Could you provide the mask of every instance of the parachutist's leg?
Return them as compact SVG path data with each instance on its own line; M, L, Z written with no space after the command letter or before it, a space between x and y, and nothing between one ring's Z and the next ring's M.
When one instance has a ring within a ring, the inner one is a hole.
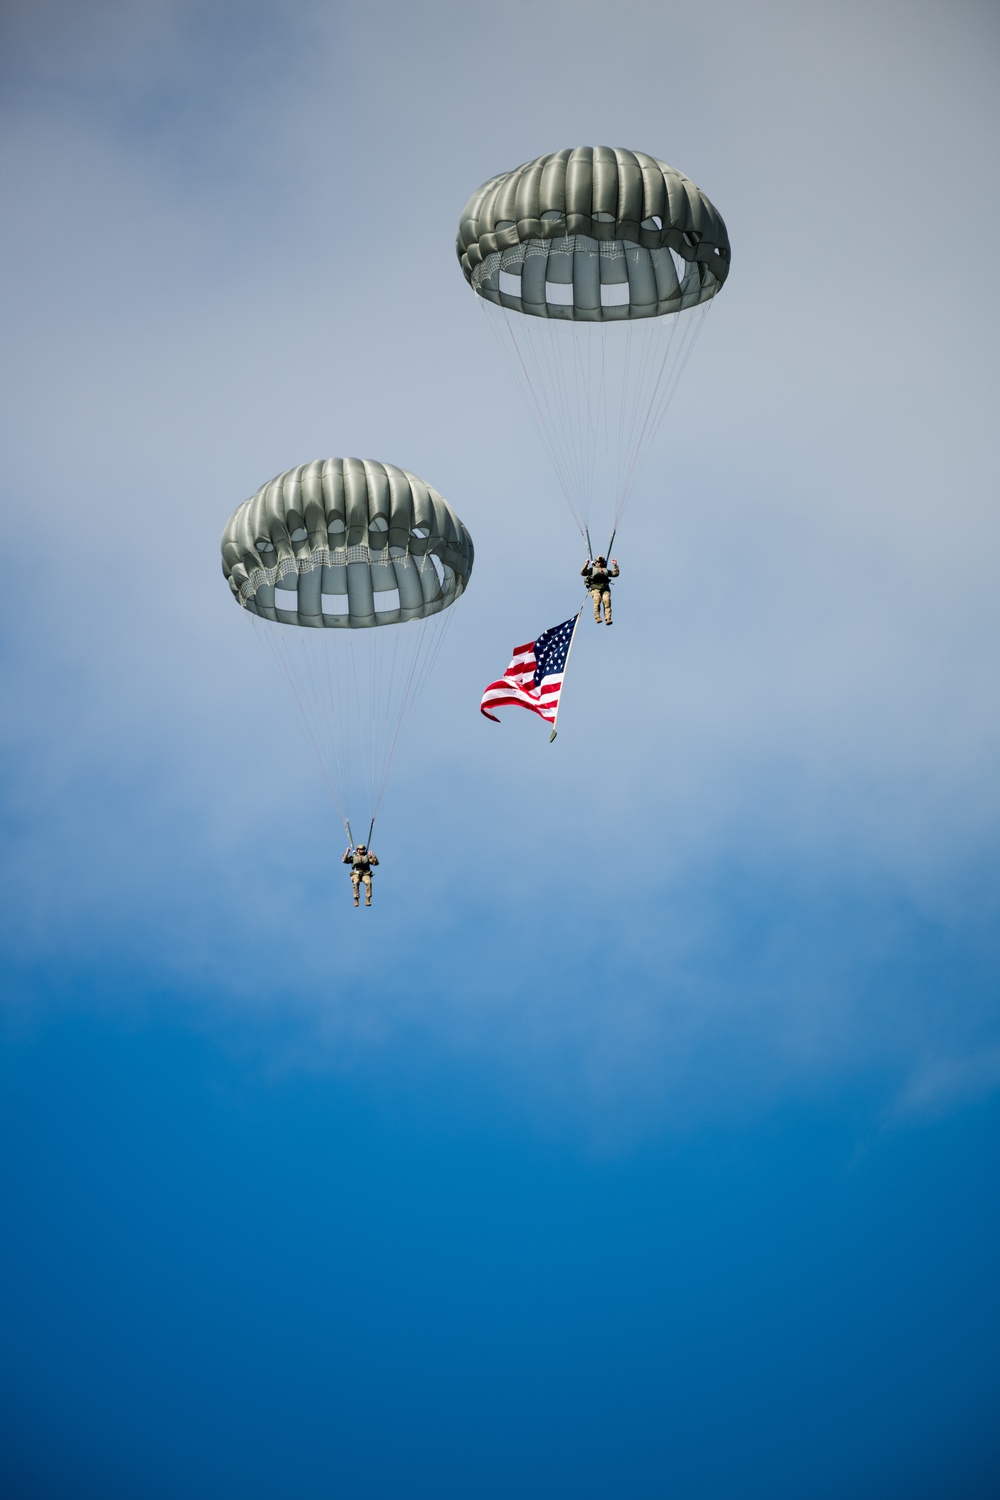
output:
M362 877L366 888L366 906L371 906L372 886L372 875L369 873Z
M359 904L360 876L352 873L353 898L353 904L358 907Z
M591 590L594 609L594 614L595 622L601 623L601 592L597 589Z
M612 623L611 602L611 596L610 589L606 589L603 594L604 612L605 625L609 625Z

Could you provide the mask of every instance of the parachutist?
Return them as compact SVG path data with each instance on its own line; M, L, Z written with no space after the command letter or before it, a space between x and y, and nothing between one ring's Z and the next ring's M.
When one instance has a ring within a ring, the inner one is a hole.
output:
M371 906L372 886L372 867L379 864L378 858L363 844L359 844L353 851L349 844L344 856L342 863L351 865L351 878L354 895L354 906L359 906L360 884L364 883L366 890L366 906Z
M379 810L403 722L439 646L452 606L467 587L475 554L469 532L441 495L410 472L372 460L332 457L294 466L267 483L233 511L222 538L222 564L230 591L256 629L261 649L272 655L289 692L289 706L300 719L352 849L355 845L346 809L360 806L364 784L373 821Z
M589 557L580 573L593 600L595 622L600 623L602 606L604 613L604 623L610 627L612 622L610 580L619 577L619 569L616 558L612 558L609 569L606 558L599 554L592 562Z

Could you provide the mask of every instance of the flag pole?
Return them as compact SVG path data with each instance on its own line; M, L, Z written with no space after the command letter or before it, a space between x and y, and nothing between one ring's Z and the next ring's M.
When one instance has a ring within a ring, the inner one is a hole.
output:
M568 669L572 648L575 638L575 633L585 604L581 604L576 617L570 639L563 671L563 687ZM549 742L550 744L556 739L558 718L561 706L562 690L561 688L556 708L556 713Z

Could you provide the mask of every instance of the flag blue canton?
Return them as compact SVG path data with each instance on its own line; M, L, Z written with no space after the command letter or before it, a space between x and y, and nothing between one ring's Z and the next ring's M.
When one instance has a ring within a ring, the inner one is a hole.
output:
M578 616L574 616L568 620L543 632L534 643L536 665L533 679L535 687L539 687L545 677L563 673L574 629Z

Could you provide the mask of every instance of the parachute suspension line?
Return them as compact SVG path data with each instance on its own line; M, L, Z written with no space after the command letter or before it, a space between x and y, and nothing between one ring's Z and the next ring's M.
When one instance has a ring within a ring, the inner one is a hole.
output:
M378 812L393 765L405 713L438 654L441 639L452 617L446 609L440 622L437 616L388 628L393 639L385 639L385 631L338 629L333 640L328 629L288 627L253 616L256 632L264 636L285 683L340 819L352 840L349 809L354 793L350 772L352 739L357 738L361 779L370 816ZM290 646L297 646L293 661Z
M650 445L665 418L712 305L710 300L689 311L696 315L686 319L678 341L678 324L673 326L657 372L653 397L633 446L614 518L616 529L633 490ZM678 345L675 358L671 360L671 350L676 341Z
M619 514L627 500L629 492L629 466L635 461L640 450L644 425L655 405L658 377L653 375L657 367L657 354L662 349L659 360L659 371L670 369L679 326L676 316L664 320L668 326L658 325L656 320L645 320L652 324L640 334L639 368L636 388L648 393L645 406L637 400L631 403L631 416L628 442L622 456L625 465L616 501L616 510Z
M393 649L385 652L386 659L381 671L376 672L375 649L383 643L376 641L377 628L369 627L358 633L365 664L365 680L373 685L374 690L366 696L369 722L367 739L368 761L366 768L366 787L368 807L372 806L374 801L377 758L381 749L381 740L384 734L383 695L385 687L395 673L395 652L398 648L398 638L385 643Z
M423 689L435 665L452 622L453 606L425 621L422 633L425 638L421 647L413 656L407 672L399 712L384 761L385 769L373 803L373 818L379 811L399 745L402 727L409 704Z
M608 371L608 351L606 338L602 337L600 343L601 367L601 407L603 415L603 447L605 452L610 450L612 442L612 435L610 425L613 415L610 410Z
M511 326L506 309L502 308L498 312L506 328L508 337L517 359L516 363L500 328L497 310L484 298L477 296L477 301L506 362L527 403L537 430L549 452L557 478L568 506L582 534L583 524L564 474L564 468L550 432L550 424L546 422L542 409L540 390L532 380L524 358L524 353Z
M340 722L347 727L343 765L348 798L353 800L355 789L348 769L352 763L346 752L356 727L358 743L358 755L361 759L362 774L367 780L367 767L363 757L367 748L366 721L361 700L357 655L360 648L355 632L347 626L343 642L330 642L330 656L341 645L344 660L342 670L339 675L340 687ZM328 663L331 674L336 670L332 658Z
M584 515L588 524L592 512L599 452L608 446L607 417L607 371L606 342L602 332L591 325L579 325L573 322L563 335L572 339L577 351L576 421L578 430L585 435L585 445L579 455L581 493L584 497Z
M395 748L410 699L410 686L414 672L428 644L427 633L435 628L432 621L400 623L393 628L391 669L386 675L383 698L378 717L378 756L373 762L370 801L373 821L380 807L395 756ZM403 630L411 630L411 636L403 636ZM392 705L398 705L394 714L390 710ZM381 765L382 773L380 778L377 770ZM407 642L412 649L407 653Z
M611 505L613 515L617 512L622 494L624 470L633 435L636 412L636 401L633 395L633 385L638 389L642 389L641 383L644 370L643 355L647 341L645 336L646 330L629 320L624 333L625 349L622 378L619 394L619 425L614 484Z
M662 423L685 370L712 301L665 316L594 323L522 314L477 297L551 458L565 500L592 557L588 527L595 500L610 518L612 531L618 529L653 440Z
M329 666L329 654L321 631L311 629L297 643L297 651L302 663L301 678L303 689L308 687L312 711L309 723L318 729L332 721L332 689ZM342 788L347 786L338 761L338 746L335 736L327 735L324 743L320 741L320 748L330 773L330 779ZM282 649L291 673L291 653L294 648L291 638L282 636L281 641Z
M645 416L652 399L650 392L650 372L655 349L662 341L664 345L663 360L668 362L676 328L675 319L630 320L627 324L625 360L620 395L620 436L617 451L616 477L612 499L612 520L616 528L627 500L629 467L635 451L637 426Z
M322 707L323 718L317 718L317 723L334 721L335 715L332 678L329 668L328 654L320 649L317 642L317 648L311 653L316 659L314 664L319 682L318 702ZM330 758L334 768L335 776L341 786L345 785L338 763L338 749L336 739L331 737L329 748Z
M595 464L593 448L579 437L596 437L596 426L591 413L601 405L593 400L590 388L594 381L593 350L581 348L581 341L595 331L564 320L527 318L477 297L553 463L555 475L582 539L585 535L592 501Z
M573 389L564 363L559 360L555 334L549 320L543 320L537 329L532 321L526 325L507 314L506 319L508 328L517 348L530 356L535 372L537 387L541 393L543 405L548 407L548 422L559 449L559 435L571 430L575 416L572 404ZM570 497L571 507L579 525L585 513L581 508L582 495L580 453L575 454L564 443L557 461ZM555 399L555 405L546 392L551 392Z
M584 348L579 329L574 322L507 318L512 335L531 352L537 345L546 355L545 369L539 376L543 396L551 390L553 398L549 405L549 421L557 447L564 486L572 497L571 509L579 529L584 532L588 524L593 496L593 437L588 364L590 348Z
M507 324L514 344L531 358L540 395L539 408L552 440L553 459L574 520L582 535L588 521L591 499L587 478L592 468L583 446L571 440L570 434L584 430L584 373L581 367L582 354L575 325L560 323L557 328L556 320L516 319L508 315ZM569 361L560 347L560 339L569 341Z
M671 330L670 339L656 372L651 400L643 422L635 437L629 457L629 463L624 477L616 523L633 490L650 444L665 417L667 409L682 375L704 317L704 309L697 320L686 319L682 329L678 323Z
M281 625L276 622L274 630L269 629L272 622L263 621L252 611L255 631L264 636L295 703L308 741L311 745L318 761L320 770L334 805L344 825L348 826L347 814L338 797L330 776L325 756L313 730L280 638Z
M392 631L392 640L385 643L391 647L391 659L387 664L387 669L375 679L376 689L373 705L373 720L371 740L372 752L369 795L369 801L373 819L378 791L378 767L384 764L389 715L388 706L390 686L394 687L399 676L400 668L399 662L401 645L399 631ZM375 639L376 630L364 632L371 638L369 642L369 655L370 665L374 670L374 656L377 643Z
M586 384L586 353L573 329L571 340L573 359L570 371L570 382L567 387L567 406L583 440L577 452L577 470L574 483L581 515L586 522L589 517L591 496L586 479L589 466L591 435L588 408L585 400ZM552 352L554 361L556 352L554 346Z
M582 603L577 613L570 639L563 671L563 689L564 686L576 632L584 606ZM549 741L550 745L554 741L557 735L557 725L561 704L562 692L561 688Z
M612 523L617 528L634 488L653 439L660 427L682 377L711 303L706 303L668 317L626 321L618 409L617 477L612 486ZM607 339L618 335L618 325L602 325L601 333Z
M353 632L357 636L355 658L355 695L359 720L365 728L364 742L367 752L364 764L366 804L369 810L374 808L378 767L382 764L388 712L388 699L395 701L394 686L397 675L399 644L398 634L393 632L390 638L379 638L377 626ZM369 689L365 694L361 689L362 676Z
M588 555L588 561L592 561L594 556L588 526L585 533Z
M342 726L344 731L342 736L335 731L330 735L338 757L338 773L349 801L353 788L349 770L354 763L352 751L355 734L355 710L354 653L348 629L344 643L342 670L336 671L333 654L338 642L327 642L327 669L331 683L331 700L335 695L337 704L333 723Z
M579 443L567 442L567 435L582 429L581 412L582 372L580 366L581 353L572 323L557 330L553 319L524 319L507 315L507 325L514 343L531 357L542 399L543 418L547 408L548 422L557 450L563 485L569 492L572 511L579 527L587 523L589 502L585 481L587 469L586 455ZM564 343L569 339L569 359L560 348L560 333Z
M599 437L601 394L599 386L595 397L593 368L594 342L592 338L581 339L575 323L572 325L575 356L574 371L574 390L577 425L585 440L583 448L579 455L580 470L579 487L583 515L588 522L593 502L594 471Z
M348 782L345 774L350 752L350 716L343 713L335 693L329 641L324 630L314 627L297 629L278 625L271 631L268 623L262 627L279 644L286 675L295 691L307 692L312 713L307 715L307 735L317 747L328 779L341 788L345 809L349 807ZM344 739L331 731L334 724L344 724Z
M597 367L595 378L597 387L597 399L593 419L593 437L590 468L588 511L593 499L593 489L596 470L596 457L603 445L605 452L610 444L607 421L607 340L603 335L596 341L591 338L587 340L589 358Z
M568 485L573 493L577 525L588 526L594 496L595 425L594 416L595 401L592 386L592 330L559 320L519 320L516 324L508 318L513 333L531 350L537 341L546 352L546 369L540 377L543 394L551 389L556 400L552 421Z
M346 631L347 639L332 643L347 656L343 685L346 712L341 714L340 723L345 727L354 719L360 732L361 769L368 812L373 820L379 812L396 759L407 711L429 675L451 622L451 612L449 608L419 621L399 622L392 626Z
M621 489L623 454L625 450L626 415L630 407L628 397L632 347L634 340L634 326L632 320L627 320L625 335L625 355L623 373L619 397L617 448L617 468L614 503L616 508Z
M357 764L357 784L351 793L362 793L369 815L377 804L389 770L379 773L386 764L386 744L405 708L397 689L404 670L400 662L406 651L399 634L402 625L381 628L347 629L328 642L326 656L333 716L330 725L330 741L337 751L343 786L351 780L351 764ZM422 624L409 640L419 651ZM356 740L357 760L351 760L352 740Z
M655 376L654 389L646 418L636 438L630 472L625 481L625 497L630 492L652 439L663 421L691 355L712 303L704 303L700 308L692 309L690 317L679 315L673 328L669 344Z

